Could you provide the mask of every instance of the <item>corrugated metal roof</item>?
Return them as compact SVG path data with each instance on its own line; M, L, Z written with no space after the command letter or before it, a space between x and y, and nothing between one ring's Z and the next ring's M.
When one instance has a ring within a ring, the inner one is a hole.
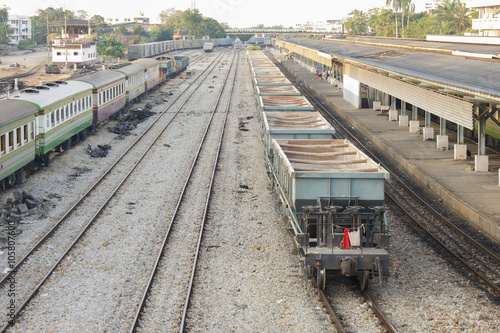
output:
M106 86L112 83L125 79L125 74L117 71L111 70L104 70L98 72L87 75L74 79L76 81L80 81L88 83L92 85L97 89L101 87Z
M138 73L143 72L145 71L145 67L141 65L137 64L131 64L114 70L123 73L129 77Z
M7 123L13 120L24 117L28 115L34 115L38 110L34 105L23 101L8 99L0 100L0 118L2 123Z
M288 42L324 52L363 63L421 79L489 95L500 97L500 88L498 79L500 75L500 63L465 58L456 56L413 51L409 50L400 50L390 56L384 56L394 49L383 47L338 42L298 39Z
M144 68L149 68L160 65L159 64L159 62L157 60L153 59L149 59L143 58L145 59L140 59L132 61L132 64L136 64L146 67Z
M93 86L89 83L78 81L72 80L67 82L66 84L60 84L56 87L50 87L50 89L43 89L36 93L30 93L22 92L10 98L12 99L28 101L33 103L37 105L41 108L44 108L66 98L71 97L69 96L93 90Z

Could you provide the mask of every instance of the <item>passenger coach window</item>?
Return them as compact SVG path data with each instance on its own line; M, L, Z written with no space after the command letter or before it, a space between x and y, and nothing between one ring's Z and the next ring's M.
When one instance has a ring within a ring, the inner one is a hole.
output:
M55 125L55 112L57 112L57 110L55 111L50 114L51 122L51 127L54 127Z
M2 155L6 153L6 137L5 135L1 135L0 138L0 151Z
M21 146L22 142L22 132L20 127L19 126L16 130L16 141L17 147Z
M23 126L23 134L24 142L27 143L29 139L29 137L28 124L27 124Z
M34 140L35 139L34 128L34 122L31 122L30 127L30 136L31 140Z
M8 142L9 150L13 150L14 148L14 132L12 131L11 130L8 134Z

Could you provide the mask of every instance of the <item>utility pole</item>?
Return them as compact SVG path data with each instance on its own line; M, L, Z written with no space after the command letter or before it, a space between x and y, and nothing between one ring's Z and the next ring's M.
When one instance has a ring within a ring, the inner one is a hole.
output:
M49 63L51 59L50 55L49 38L49 20L48 11L47 14L47 37L46 39L47 45L48 59Z

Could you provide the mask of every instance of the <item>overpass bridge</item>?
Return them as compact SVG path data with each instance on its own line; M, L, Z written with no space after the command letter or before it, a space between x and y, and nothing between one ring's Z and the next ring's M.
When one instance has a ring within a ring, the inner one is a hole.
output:
M334 34L330 31L324 30L318 30L296 29L251 29L242 28L238 29L226 29L225 32L227 34L265 34L269 35L280 34L288 34L309 35L325 35Z

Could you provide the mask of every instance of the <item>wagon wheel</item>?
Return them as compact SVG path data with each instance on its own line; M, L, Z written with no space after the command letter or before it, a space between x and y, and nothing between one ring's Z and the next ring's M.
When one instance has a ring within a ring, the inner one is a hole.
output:
M358 275L359 285L360 290L362 290L362 291L367 289L369 277L369 273L370 272L366 271Z
M324 290L326 285L326 269L318 269L317 278L317 284L319 289Z

